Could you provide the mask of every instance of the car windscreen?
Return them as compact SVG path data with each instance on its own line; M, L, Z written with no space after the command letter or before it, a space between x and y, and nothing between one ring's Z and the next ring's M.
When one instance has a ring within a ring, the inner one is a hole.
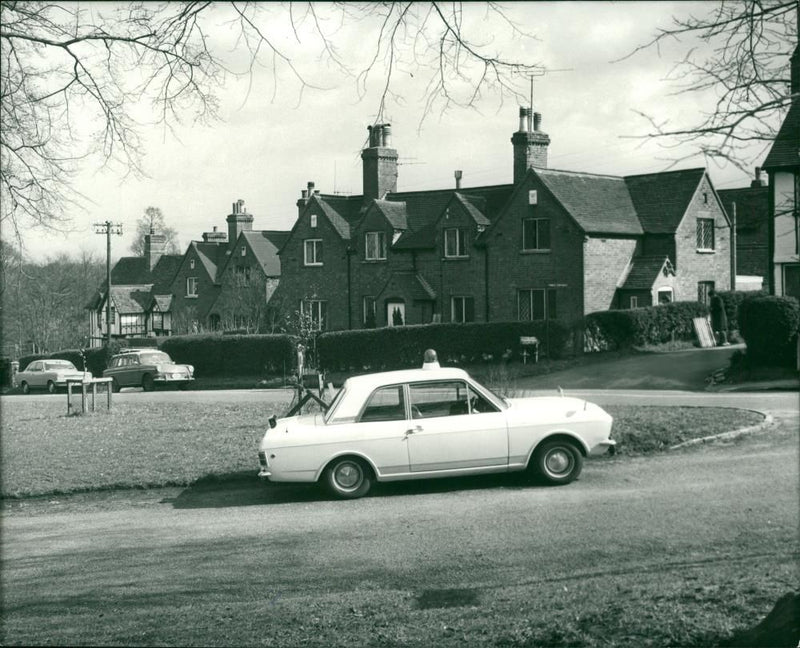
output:
M140 364L160 364L173 363L169 356L165 353L159 352L153 352L149 353L144 353L140 354Z
M45 371L63 371L68 370L77 371L76 367L70 362L66 361L62 361L58 362L45 362Z

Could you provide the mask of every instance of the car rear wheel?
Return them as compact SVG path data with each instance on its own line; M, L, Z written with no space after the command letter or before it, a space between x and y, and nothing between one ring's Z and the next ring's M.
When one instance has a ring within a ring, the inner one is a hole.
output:
M52 381L48 381L47 384L47 389L48 393L52 394L56 392L56 386L54 382Z
M371 487L372 481L371 472L362 460L350 457L343 457L332 462L325 471L323 479L328 490L335 496L341 498L358 498L367 494Z
M144 391L154 391L154 382L153 378L150 374L146 374L142 380L142 386Z
M20 385L21 390L23 394L29 394L30 392L30 388L27 382L23 381Z
M562 440L554 440L543 443L536 451L534 455L534 466L536 474L549 484L558 485L565 485L577 479L581 472L583 464L583 457L580 451L573 442Z
M117 379L112 377L111 385L112 391L112 392L117 393L119 392L121 388Z

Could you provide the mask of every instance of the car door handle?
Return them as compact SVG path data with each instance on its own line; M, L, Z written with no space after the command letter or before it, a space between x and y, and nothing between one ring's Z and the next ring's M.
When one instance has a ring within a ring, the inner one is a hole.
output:
M424 429L420 426L418 425L413 428L409 429L406 430L406 436L413 434L416 432L422 432L423 430Z

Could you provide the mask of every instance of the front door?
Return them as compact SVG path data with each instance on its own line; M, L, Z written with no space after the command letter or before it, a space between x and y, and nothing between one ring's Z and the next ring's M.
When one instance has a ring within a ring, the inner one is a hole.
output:
M508 462L508 438L505 414L483 399L462 380L453 380L409 384L409 394L412 419L409 423L408 443L411 472L443 471L490 466L505 466Z

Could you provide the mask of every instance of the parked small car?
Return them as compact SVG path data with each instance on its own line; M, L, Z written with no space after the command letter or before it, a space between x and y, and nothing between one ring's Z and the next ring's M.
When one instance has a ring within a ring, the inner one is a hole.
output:
M150 348L132 349L127 349L112 357L108 368L103 371L103 377L112 377L112 388L115 392L124 387L141 387L146 391L152 391L157 387L170 385L184 388L194 380L193 373L195 369L191 365L174 363L168 354L157 349Z
M612 417L598 406L580 399L564 396L506 399L480 384L459 368L440 368L431 350L422 369L378 373L348 378L325 412L271 420L259 448L260 477L275 482L322 482L335 497L354 498L366 495L374 481L390 481L520 471L527 470L549 484L565 485L579 477L585 456L614 451L615 441L611 439Z
M30 362L25 370L16 374L16 381L23 393L27 394L36 389L44 389L51 393L55 393L57 389L65 388L67 379L84 380L92 380L92 373L78 370L71 361L59 359L41 359Z

